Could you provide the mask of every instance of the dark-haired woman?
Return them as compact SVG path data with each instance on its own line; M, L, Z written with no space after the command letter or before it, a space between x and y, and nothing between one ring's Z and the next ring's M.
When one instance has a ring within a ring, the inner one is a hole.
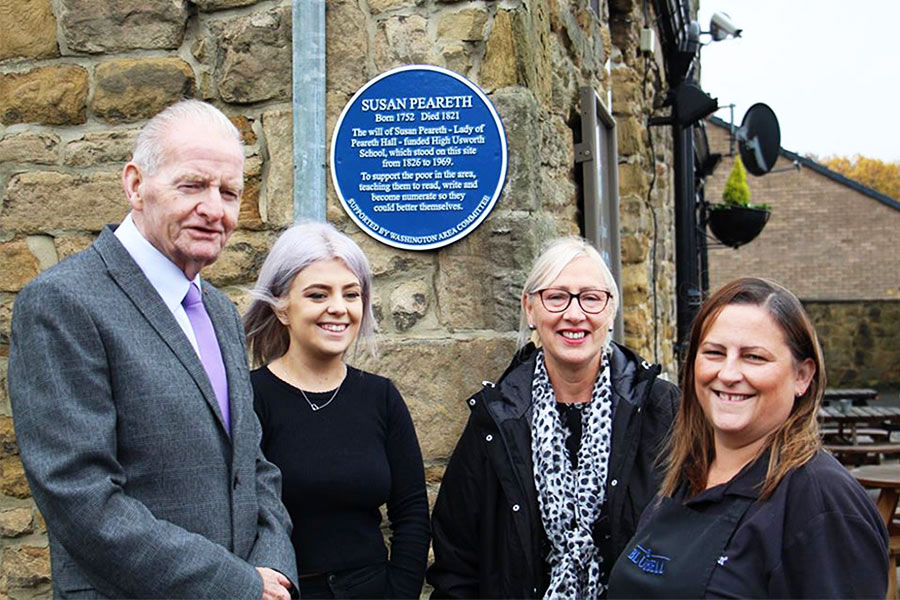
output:
M727 284L703 305L692 328L683 376L683 395L674 429L660 501L651 504L611 573L609 592L610 598L885 598L888 578L888 547L885 526L871 499L841 464L820 449L817 416L825 385L824 363L813 325L793 293L767 280L746 277Z

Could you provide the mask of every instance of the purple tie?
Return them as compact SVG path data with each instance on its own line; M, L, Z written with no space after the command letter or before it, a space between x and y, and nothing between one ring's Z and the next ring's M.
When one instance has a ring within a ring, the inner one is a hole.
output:
M220 349L212 323L202 301L201 293L196 284L192 282L182 304L192 326L200 352L201 361L215 393L227 431L230 436L230 416L227 377Z

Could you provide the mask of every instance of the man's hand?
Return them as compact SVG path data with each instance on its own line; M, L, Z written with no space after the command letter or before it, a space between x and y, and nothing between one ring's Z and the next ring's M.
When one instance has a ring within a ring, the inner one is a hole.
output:
M263 583L263 589L262 600L290 600L290 589L292 585L289 579L279 572L269 568L261 567L256 568L262 579Z

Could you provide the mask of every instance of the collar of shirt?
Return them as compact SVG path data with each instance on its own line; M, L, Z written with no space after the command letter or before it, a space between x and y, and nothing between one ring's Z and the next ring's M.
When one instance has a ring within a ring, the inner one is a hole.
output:
M188 280L184 273L167 257L149 242L137 228L130 213L116 229L114 233L152 285L185 333L195 350L199 353L199 347L188 317L181 304L192 282L202 291L199 273L193 280Z
M726 496L740 496L755 499L759 497L759 493L767 474L769 459L769 450L765 450L757 459L746 465L729 481L706 490L685 501L686 505L708 502L720 503ZM682 485L682 490L686 493L686 487Z

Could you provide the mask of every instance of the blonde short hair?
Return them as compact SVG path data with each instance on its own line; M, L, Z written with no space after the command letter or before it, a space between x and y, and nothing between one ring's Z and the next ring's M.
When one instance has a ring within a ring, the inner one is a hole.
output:
M525 282L523 289L523 296L529 296L546 287L556 279L569 263L578 258L584 257L590 259L598 266L602 273L611 296L610 300L611 322L614 321L619 305L619 292L614 278L600 253L585 239L574 235L550 240L535 261ZM533 339L532 331L528 328L527 315L522 307L517 344L520 348ZM607 348L611 340L611 332L604 341Z

